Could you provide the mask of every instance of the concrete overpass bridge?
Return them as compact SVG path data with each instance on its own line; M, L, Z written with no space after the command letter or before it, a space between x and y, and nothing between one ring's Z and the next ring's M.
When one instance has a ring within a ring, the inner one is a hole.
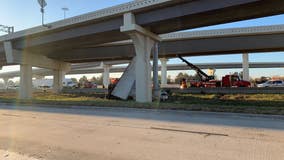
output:
M104 67L103 67L97 63L88 63L87 65L83 64L81 67L81 64L72 65L70 70L66 75L87 74L92 74L103 73L104 75ZM242 63L234 62L230 63L200 63L194 64L197 66L201 69L241 69L243 68ZM256 69L265 68L284 68L284 62L250 62L249 67L250 68L258 68ZM192 70L187 65L183 64L168 64L167 67L167 71L173 71ZM46 69L42 69L36 68L37 69L33 69L33 75L36 77L52 76L53 72L50 70ZM8 72L0 73L0 78L5 79L11 79L16 77L20 77L20 71L10 71L12 72ZM128 66L114 66L109 69L109 73L123 73L127 67ZM162 66L160 64L158 70L160 71L162 70Z
M105 63L110 65L109 71L106 71L104 67L98 62L92 63L74 64L71 66L71 70L67 73L66 72L67 75L84 74L93 74L102 73L103 75L103 81L105 86L108 86L109 82L109 74L112 73L122 73L126 70L127 66L117 66L111 67L111 65L120 64L124 62L125 63L129 63L129 61L119 61L115 62L105 62ZM202 63L194 64L197 66L201 69L238 69L243 68L243 64L241 63L233 62L231 63ZM249 64L249 68L284 68L284 62L250 62ZM15 78L16 77L20 77L20 71L12 71L10 72L0 73L0 78L2 78L3 79L5 84L7 85L9 79ZM191 70L191 68L184 64L169 64L165 67L167 67L167 71L172 71ZM33 76L37 77L52 76L53 74L54 73L50 70L46 69L42 69L36 68L38 69L33 69ZM166 76L162 75L162 80L160 81L166 82L167 81ZM163 66L160 65L158 69L159 71L163 70ZM165 85L166 83L162 84Z
M21 64L21 81L20 98L24 99L31 98L31 88L32 66L46 68L54 70L54 87L58 92L62 88L61 83L63 75L70 69L70 63L124 59L132 59L132 70L128 72L135 75L131 76L126 74L128 78L132 77L131 83L127 80L128 85L136 81L136 100L140 102L147 102L151 101L152 97L150 74L150 52L155 42L161 41L160 34L211 25L236 21L280 14L284 13L284 2L281 0L267 1L269 0L237 0L233 1L221 0L216 1L206 0L185 1L183 0L174 1L170 0L140 0L121 5L64 20L50 24L52 28L41 27L37 27L12 34L0 37L0 61L2 65ZM133 41L132 55L127 52L123 54L117 53L115 55L97 52L93 52L94 46L105 43L109 43L129 39ZM167 51L168 55L163 49L161 45L161 52L160 56L165 57L174 56ZM85 55L92 52L93 54L92 58L84 56L78 58L78 54L84 51ZM215 54L217 51L211 48ZM206 50L201 53L209 53ZM235 53L238 50L234 49ZM262 49L255 49L260 51Z

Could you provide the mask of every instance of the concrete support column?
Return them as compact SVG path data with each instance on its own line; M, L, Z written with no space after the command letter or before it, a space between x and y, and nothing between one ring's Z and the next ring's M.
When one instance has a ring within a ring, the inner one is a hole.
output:
M32 81L32 65L28 64L21 64L20 67L20 83L19 98L22 99L31 99L32 97L32 88L33 90Z
M136 84L136 101L144 103L145 102L152 102L152 91L151 70L150 57L151 49L152 49L154 45L154 41L150 38L142 34L138 33L131 33L130 36L133 41L136 53L135 73L136 81L135 86Z
M146 29L136 24L135 17L133 13L125 13L124 16L124 24L120 29L120 31L125 33L129 35L133 42L135 50L136 55L134 59L133 60L133 65L135 65L135 77L136 101L144 103L145 102L152 102L152 91L151 70L150 57L151 53L151 49L153 48L155 41L161 41L161 38L157 35Z
M65 80L65 76L66 72L62 70L53 70L53 92L56 93L60 93L62 91L63 87L63 81Z
M242 55L243 61L242 65L243 69L243 80L249 81L249 57L248 53L245 53Z
M103 76L103 82L104 88L108 88L110 82L109 77L110 79L110 71L111 65L105 65L104 63L103 68L104 69Z
M167 85L167 63L168 59L164 58L162 58L160 59L161 63L161 84L163 85Z
M4 89L8 89L8 84L9 78L3 78L4 84Z
M158 47L159 47L157 42L156 44L155 42L155 45L153 51L153 83L154 93L153 91L155 99L159 99L160 95L160 90L158 78L158 52L159 54Z

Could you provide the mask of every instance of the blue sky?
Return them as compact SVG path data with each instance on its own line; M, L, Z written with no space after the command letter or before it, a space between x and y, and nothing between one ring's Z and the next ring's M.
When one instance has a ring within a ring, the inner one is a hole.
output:
M0 11L0 24L15 26L16 31L40 25L41 23L41 17L37 0L1 0ZM131 1L129 0L46 0L47 2L45 22L52 22L63 19L63 14L62 7L68 7L67 18L94 11L100 9ZM256 19L226 24L219 25L199 28L193 30L202 30L226 28L242 27L253 26L265 25L282 24L284 23L284 15L278 15L280 16L275 16ZM235 55L213 56L191 57L187 58L193 63L225 62L241 62L241 54ZM283 62L284 58L284 54L280 52L276 53L264 53L250 54L250 61L255 62ZM258 77L263 75L268 76L280 75L284 76L284 68L279 69L251 69L250 72L252 77ZM221 75L240 70L218 70L216 74ZM18 67L4 67L1 72L5 71L18 69ZM176 59L173 59L168 62L171 63L180 63L180 61ZM176 75L176 72L169 72L174 76Z

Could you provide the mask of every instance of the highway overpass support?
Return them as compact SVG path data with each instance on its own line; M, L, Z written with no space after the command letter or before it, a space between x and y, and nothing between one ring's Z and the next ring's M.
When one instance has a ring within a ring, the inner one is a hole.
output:
M159 36L151 32L136 24L135 20L135 16L131 13L125 13L124 16L124 24L121 28L121 32L126 33L132 39L135 50L135 56L131 62L129 68L131 65L135 68L131 72L124 76L128 76L129 78L121 78L120 81L128 81L133 83L128 83L128 86L125 86L123 90L126 90L125 87L129 88L126 93L130 94L134 87L135 89L135 98L137 102L141 102L143 103L148 102L152 102L152 89L151 72L150 55L155 43L156 42L161 40ZM129 80L130 77L134 77L134 80ZM121 82L116 85L118 86L124 82ZM120 96L120 92L116 95ZM134 82L135 86L132 86ZM129 76L133 74L134 76Z
M63 88L63 82L65 79L66 71L61 69L54 69L53 72L53 92L56 93L60 93Z
M243 65L242 63L243 69L243 80L249 81L249 77L250 79L249 74L249 54L248 53L244 53L242 56L243 60Z
M51 59L41 55L29 52L28 50L20 50L14 49L12 44L10 41L6 41L5 43L4 41L4 47L6 56L7 64L19 64L20 66L20 83L19 98L22 99L31 99L32 97L32 89L33 87L32 82L32 78L33 74L32 71L32 67L38 67L42 68L51 69L54 71L54 83L53 90L57 93L61 91L62 87L63 77L64 77L66 72L70 71L71 68L69 63Z
M102 62L103 68L103 84L104 88L108 88L110 81L110 71L111 65L105 64Z
M164 58L162 58L160 59L161 63L161 85L163 86L167 85L167 63L168 59Z
M9 78L7 77L3 77L4 87L6 90L8 87Z

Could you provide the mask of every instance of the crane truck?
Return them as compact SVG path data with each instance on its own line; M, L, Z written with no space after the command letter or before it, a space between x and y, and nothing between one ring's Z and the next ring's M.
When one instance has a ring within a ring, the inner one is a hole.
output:
M222 87L250 87L251 85L251 83L247 81L241 80L238 75L226 75L222 77L222 80L215 80L215 77L213 76L209 76L198 67L195 65L189 62L185 59L179 55L178 54L178 58L179 58L188 65L191 69L195 70L200 80L198 81L194 81L190 82L190 86L193 87L203 87L207 88ZM185 82L181 82L181 88L187 88L187 86L185 84ZM183 81L185 81L184 79Z

